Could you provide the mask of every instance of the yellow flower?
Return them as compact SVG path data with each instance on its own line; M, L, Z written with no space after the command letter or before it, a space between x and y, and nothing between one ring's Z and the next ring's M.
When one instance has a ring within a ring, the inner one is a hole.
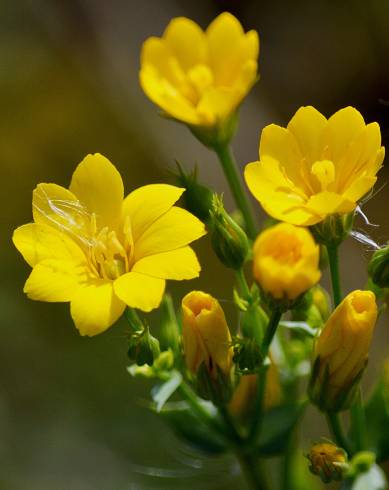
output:
M258 376L255 374L241 376L229 405L229 410L234 416L243 417L250 415L254 409L258 383ZM280 405L282 396L278 369L274 362L271 362L266 376L266 383L264 399L264 408L267 410L273 407Z
M185 358L188 369L195 375L203 362L212 377L216 378L217 374L217 367L227 376L231 368L232 358L231 337L224 313L219 303L215 298L208 294L200 291L192 291L183 298L182 303L183 325L183 342Z
M320 280L319 259L319 247L314 241L309 231L287 223L281 223L265 230L259 235L254 244L253 255L253 273L256 280L264 291L276 300L294 300Z
M182 194L183 189L163 184L148 185L134 190L124 199L123 181L116 168L102 155L97 154L88 156L76 167L69 189L50 183L39 184L33 193L33 211L34 223L27 224L16 229L13 236L14 244L33 269L23 289L31 299L53 302L70 302L72 317L81 335L95 335L107 329L122 315L126 305L148 311L158 306L163 295L166 279L182 280L199 276L200 267L195 254L188 244L204 234L204 226L199 220L186 211L173 205Z
M321 442L313 445L310 450L309 454L307 456L311 464L310 467L310 471L314 474L320 476L324 483L328 483L332 481L338 481L342 479L344 468L347 462L347 455L343 449L330 442Z
M147 96L166 113L171 117L192 126L214 126L221 120L228 118L237 108L249 91L257 78L257 61L259 50L259 41L256 31L244 32L240 22L232 15L225 12L218 16L209 26L205 32L193 21L184 17L175 18L169 24L161 37L152 37L146 40L142 47L141 60L140 83Z
M349 395L354 383L362 373L367 361L371 341L377 317L377 309L374 292L357 290L349 293L328 319L315 345L314 352L314 366L312 375L310 393L313 400L323 410L335 410L347 408Z
M268 214L277 219L297 225L309 226L323 221L328 215L349 213L355 209L357 203L372 187L376 181L376 175L381 166L384 156L384 149L381 145L380 127L377 123L365 124L363 117L356 109L349 107L340 110L328 119L312 107L301 107L285 128L272 124L264 128L260 141L260 160L247 165L245 171L245 179L250 190Z

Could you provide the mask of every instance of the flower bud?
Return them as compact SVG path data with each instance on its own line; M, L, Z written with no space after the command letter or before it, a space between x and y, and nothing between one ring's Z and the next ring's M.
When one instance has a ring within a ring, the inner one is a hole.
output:
M207 370L211 377L216 378L218 374L218 369L228 376L231 368L232 358L231 337L224 313L218 301L209 294L199 291L192 291L183 298L182 303L183 325L183 345L186 364L189 370L195 375L203 362Z
M330 312L330 300L329 296L327 292L324 288L319 285L314 286L311 291L312 297L312 301L313 305L317 308L324 322L328 319Z
M311 227L311 231L318 243L328 246L337 246L348 236L352 229L354 218L354 211L347 214L333 214L329 215L321 222Z
M257 372L262 365L263 358L261 350L261 345L255 339L251 338L238 338L234 343L233 350L234 354L233 356L233 360L235 364L238 371L244 374L253 373Z
M347 455L345 451L331 442L323 442L317 443L312 446L307 457L311 463L309 468L312 473L319 476L325 484L334 481L338 481L342 480L347 464Z
M253 253L253 273L256 280L264 292L272 300L287 307L294 302L320 279L319 260L319 249L308 230L286 223L280 223L262 232L255 241Z
M182 197L185 209L186 209L202 221L206 222L209 218L212 201L213 192L207 187L198 182L198 170L196 165L191 173L186 173L179 163L177 161L178 173L179 174L175 175L179 185L186 189Z
M160 353L159 341L154 337L150 334L148 327L146 327L144 329L133 333L130 338L129 346L128 351L128 357L139 366L146 364L150 366L153 365L154 361L159 357Z
M349 293L328 319L314 347L314 359L313 370L310 381L309 392L312 401L323 411L335 412L348 408L353 400L356 387L366 365L371 341L377 317L377 309L374 292L357 290Z
M381 288L389 288L389 246L385 247L375 251L370 261L368 268L368 272L370 277L375 284Z
M213 197L211 213L212 233L211 237L213 249L220 260L226 267L236 270L240 269L246 260L249 250L249 244L247 236L243 229L239 226L225 210L223 204L222 199L215 194Z

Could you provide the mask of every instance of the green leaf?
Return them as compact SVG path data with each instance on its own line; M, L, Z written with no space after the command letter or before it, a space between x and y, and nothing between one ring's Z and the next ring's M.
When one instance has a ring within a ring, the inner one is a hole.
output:
M307 322L301 321L281 321L279 325L288 329L297 331L301 333L307 334L311 337L315 337L317 333L317 330L313 329Z
M262 429L257 446L258 454L262 456L274 456L283 452L287 445L290 434L292 430L299 420L302 415L306 405L305 401L304 403L289 405L285 405L273 408L266 412L262 424Z
M172 395L180 385L182 381L182 376L177 370L171 371L171 376L169 380L162 384L154 386L152 392L152 397L156 405L156 411L159 413L167 401Z
M220 437L216 434L206 425L202 423L190 409L186 402L169 403L160 413L159 413L172 429L178 437L199 451L208 455L215 455L220 454L226 451L226 447ZM210 404L204 403L205 408Z
M368 472L364 473L359 476L354 480L349 479L344 481L342 485L341 490L387 490L388 486L386 478L381 468L377 465L373 465Z
M366 410L367 429L370 449L374 451L377 455L377 461L383 461L389 459L389 409L386 390L384 383L381 380L376 386L372 395L366 405L365 412Z

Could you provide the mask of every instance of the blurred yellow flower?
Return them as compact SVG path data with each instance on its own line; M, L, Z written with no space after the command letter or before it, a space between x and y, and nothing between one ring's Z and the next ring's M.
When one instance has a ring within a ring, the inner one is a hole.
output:
M252 412L255 407L256 403L255 403L258 386L258 377L256 374L242 375L229 404L229 410L234 416L241 417L245 417L249 415L253 415ZM264 399L264 408L267 410L273 407L280 405L282 398L280 379L278 368L272 360L271 362L266 377L266 383Z
M294 300L320 280L319 260L319 247L314 241L312 236L308 230L286 223L281 223L267 229L260 234L254 243L253 254L253 274L256 280L263 290L277 300Z
M193 21L184 17L179 17L172 20L165 30L162 37L151 37L144 42L141 55L140 83L147 96L169 116L187 124L195 126L212 126L227 118L236 110L257 79L257 62L259 50L259 40L256 31L245 32L237 19L229 13L225 12L220 15L210 24L205 32Z
M183 298L182 303L183 325L183 339L184 353L187 366L190 371L195 374L203 362L212 377L216 378L218 367L224 374L228 375L232 364L232 356L231 337L224 313L219 303L215 298L208 294L200 291L192 291Z
M300 107L286 128L272 124L264 128L260 140L260 160L247 165L245 171L245 179L250 190L268 214L277 219L297 225L309 226L321 222L329 215L349 213L355 209L357 203L372 187L376 181L376 175L381 166L384 156L384 149L381 145L380 127L377 123L365 124L363 117L356 109L349 107L340 110L327 120L322 114L312 107Z
M126 305L148 311L158 306L162 298L166 279L182 280L197 277L201 268L195 254L188 244L205 234L203 224L188 212L173 205L182 194L183 189L163 184L148 185L134 190L125 199L122 179L115 167L102 155L97 154L88 156L76 167L69 189L50 183L39 184L33 193L33 211L34 223L27 224L16 229L13 236L14 244L33 269L23 289L31 299L54 302L70 302L72 317L81 335L95 335L107 329L122 315Z
M316 343L314 350L314 371L312 377L312 383L311 396L317 405L324 409L336 410L348 401L347 396L355 381L364 369L368 356L372 336L377 318L377 307L374 292L356 290L348 294L328 319Z

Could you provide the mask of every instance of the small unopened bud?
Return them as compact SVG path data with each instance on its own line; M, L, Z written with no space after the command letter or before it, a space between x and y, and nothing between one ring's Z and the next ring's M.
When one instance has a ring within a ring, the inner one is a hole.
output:
M312 373L309 388L309 393L312 401L323 411L335 412L348 408L353 401L356 388L366 365L371 341L377 317L377 307L374 294L370 291L363 291L357 290L349 293L328 319L314 347L314 359Z
M347 466L347 455L345 451L331 442L323 442L317 443L312 446L307 457L311 463L309 468L312 473L319 476L325 484L334 481L339 481L343 479Z
M246 374L249 373L253 373L257 372L262 365L263 357L261 353L261 346L257 343L255 339L244 338L240 338L235 341L233 348L234 350L233 360L235 364L238 371Z
M180 186L185 188L186 190L183 195L183 201L185 209L186 209L197 217L202 221L206 222L209 218L212 201L213 192L207 187L198 182L198 169L196 165L190 173L186 173L180 164L177 161L178 172L175 176Z
M240 269L243 265L247 258L249 250L249 244L247 236L245 232L225 210L223 204L222 199L215 194L213 197L211 213L212 233L211 237L213 249L220 260L226 267L236 270Z
M159 341L154 337L150 334L148 327L144 327L144 329L133 333L130 338L129 346L128 351L128 356L132 362L135 362L139 367L145 364L152 366L155 360L159 357L160 353Z
M318 243L328 246L338 246L350 233L352 229L354 218L354 211L347 214L335 214L329 215L321 222L311 227L312 233Z
M230 395L230 379L232 364L232 358L231 337L224 313L218 301L210 295L200 291L192 291L182 299L183 342L185 361L188 369L196 378L196 387L201 397L210 399L217 404L226 402Z
M375 251L370 261L368 268L368 272L370 277L375 284L381 288L389 288L389 245L385 247Z

